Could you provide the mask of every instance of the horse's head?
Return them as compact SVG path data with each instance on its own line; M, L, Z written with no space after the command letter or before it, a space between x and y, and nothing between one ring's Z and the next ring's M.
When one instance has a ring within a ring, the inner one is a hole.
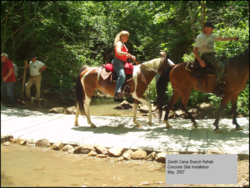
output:
M230 65L237 71L244 70L248 70L249 73L249 48L246 48L245 51L233 57L228 58L229 65Z

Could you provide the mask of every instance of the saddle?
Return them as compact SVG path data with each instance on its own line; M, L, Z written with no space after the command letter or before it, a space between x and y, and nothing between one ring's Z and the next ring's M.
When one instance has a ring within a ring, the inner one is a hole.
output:
M118 77L116 73L113 68L113 65L109 63L105 64L104 64L99 68L98 75L99 84L101 87L105 87L110 85L115 82L117 82ZM123 91L124 91L127 97L130 97L130 90L129 86L127 82L131 80L132 80L133 76L132 74L133 72L133 66L132 64L127 62L124 66L125 72L126 74L126 78L124 83L121 89Z
M204 62L206 63L206 67L201 67L198 60L195 57L195 61L188 62L185 69L189 71L193 77L201 77L206 75L209 76L215 76L215 68L209 64L210 63ZM220 61L225 65L224 76L226 76L228 72L228 63L226 63L226 56L224 55L220 57Z

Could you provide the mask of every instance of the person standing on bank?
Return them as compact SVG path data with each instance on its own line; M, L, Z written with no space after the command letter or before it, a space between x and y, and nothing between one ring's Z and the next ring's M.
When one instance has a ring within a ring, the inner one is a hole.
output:
M155 77L156 83L156 85L158 81L161 74L157 73ZM159 54L161 58L164 57L166 57L166 52L162 51L163 52L159 52L161 53ZM169 62L170 66L172 66L176 64L174 63L173 63L168 57L167 61Z
M115 92L115 98L121 97L125 97L125 93L123 92L121 92L121 88L124 82L125 82L126 74L124 69L124 65L127 61L127 58L131 58L132 60L136 60L136 57L127 52L129 51L125 45L129 38L129 32L127 31L121 31L121 32L117 34L115 39L114 44L115 57L112 61L113 67L118 76Z
M27 83L25 85L26 96L27 100L31 100L30 88L34 83L36 87L36 100L39 100L40 98L40 91L42 76L41 77L41 72L46 69L46 65L40 61L36 60L36 56L35 55L31 55L31 60L28 66L28 61L25 61L26 66L29 70L30 68L30 76L31 76Z
M205 61L211 65L215 68L216 79L215 84L216 86L214 94L222 98L224 95L223 90L225 86L225 83L223 82L224 70L224 65L218 58L215 52L214 47L214 42L217 41L226 41L233 40L237 41L239 37L219 37L212 34L212 33L215 28L215 26L210 22L206 22L204 25L204 30L197 36L194 47L193 52L196 58L199 62L201 66L201 67L205 67L206 65ZM201 58L199 55L198 50L199 50L201 54Z
M157 83L159 79L159 77L162 75L158 73L157 73L155 77L155 90L157 87ZM159 53L159 54L161 58L168 56L165 54L167 53L163 51ZM168 58L167 60L170 66L174 66L176 64L174 63ZM157 97L156 100L154 103L156 106L157 104Z
M14 83L16 80L14 72L14 67L12 61L11 62L8 58L8 56L6 53L2 53L1 56L1 60L4 64L2 68L2 79L3 81L1 87L1 91L4 101L8 107L16 107L14 99L13 91L14 89Z

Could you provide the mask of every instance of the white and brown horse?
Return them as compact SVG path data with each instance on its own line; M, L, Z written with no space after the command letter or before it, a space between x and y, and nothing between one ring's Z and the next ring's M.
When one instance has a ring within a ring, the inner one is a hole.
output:
M162 73L166 68L170 66L168 62L166 57L164 58L157 58L141 64L134 66L132 78L131 80L127 81L130 89L130 93L134 99L134 113L133 122L137 127L141 127L140 123L136 122L137 109L138 103L141 102L146 105L147 105L149 110L148 123L151 127L152 122L151 105L145 98L143 95L146 90L148 85L154 77L155 77L156 73ZM79 72L78 77L76 81L76 91L77 105L77 109L75 117L75 126L79 126L78 121L79 113L86 115L88 124L92 127L96 127L96 125L91 122L89 111L89 107L91 100L93 94L96 89L98 89L109 95L114 96L116 86L116 82L114 82L110 85L103 87L99 85L98 74L100 67L82 67Z

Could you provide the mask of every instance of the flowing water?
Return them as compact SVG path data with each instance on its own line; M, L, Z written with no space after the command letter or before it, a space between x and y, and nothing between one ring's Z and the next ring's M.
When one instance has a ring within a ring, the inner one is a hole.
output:
M10 146L5 146L1 145L1 186L10 187L19 187L40 186L45 187L49 186L66 187L78 187L85 186L89 187L96 186L94 187L105 186L165 186L165 164L156 162L142 161L140 160L116 162L114 157L102 158L93 157L83 154L67 154L62 151L57 151L47 148L40 148L16 145L15 143Z
M117 102L112 98L104 98L106 99L98 98L93 98L91 101L90 107L89 111L91 116L128 116L132 117L133 115L133 109L122 110L114 109L114 107L118 106L122 101L121 102ZM39 111L44 113L48 113L48 112L51 108L58 107L62 107L66 108L76 105L74 104L69 105L54 103L49 101L46 107L37 107L27 108L30 110L34 110ZM134 102L130 103L133 107L133 103Z

